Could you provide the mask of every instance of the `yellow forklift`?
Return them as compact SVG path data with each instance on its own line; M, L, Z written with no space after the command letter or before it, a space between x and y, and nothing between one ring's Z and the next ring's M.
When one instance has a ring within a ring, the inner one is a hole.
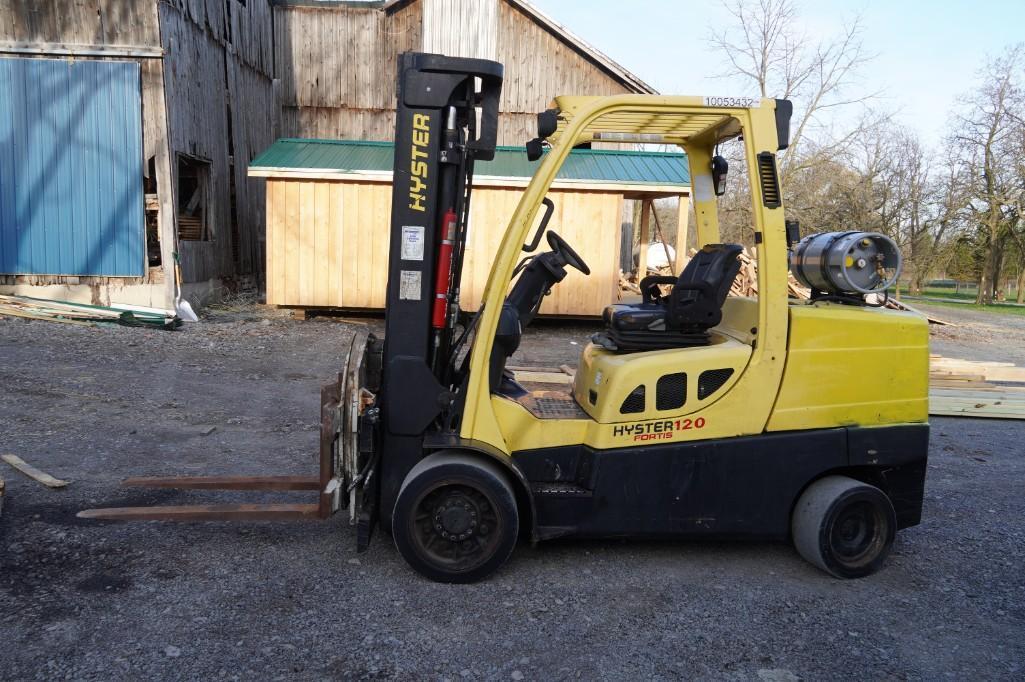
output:
M475 160L493 158L503 67L489 61L409 53L400 57L385 338L357 333L337 381L323 390L320 474L308 477L221 477L129 479L128 485L202 489L309 490L318 493L317 503L89 509L79 515L103 519L323 519L346 507L362 551L377 524L390 532L401 555L416 571L433 580L469 583L491 574L509 558L519 538L724 536L792 540L802 557L838 578L857 578L878 571L890 550L896 531L920 523L927 456L928 327L923 318L879 305L900 269L900 253L885 236L855 231L799 236L796 224L785 221L775 155L788 146L791 103L773 99L631 95L557 98L538 118L538 137L527 144L528 156L540 162L504 232L478 312L461 311L458 297ZM587 275L590 268L549 223L554 204L545 196L572 148L594 142L679 145L688 155L700 249L678 277L645 277L640 303L609 305L601 329L583 349L570 391L527 391L504 366L548 293L574 268ZM758 298L726 297L739 268L740 246L720 243L717 210L729 164L715 152L727 140L741 140L749 173L753 231L758 257ZM788 298L787 267L813 291L811 301Z

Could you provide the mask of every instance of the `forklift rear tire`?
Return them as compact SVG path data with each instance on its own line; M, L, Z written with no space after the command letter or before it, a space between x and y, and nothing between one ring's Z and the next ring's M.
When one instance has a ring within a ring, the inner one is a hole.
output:
M500 465L460 452L444 451L426 457L410 470L401 487L392 516L392 533L397 549L410 566L422 575L434 581L452 583L470 583L484 578L503 565L514 549L518 536L519 522L514 491Z
M865 577L879 570L890 552L896 531L896 521L894 509L887 495L877 487L843 476L831 475L814 482L801 495L793 512L791 528L794 545L802 557L835 577L846 579Z

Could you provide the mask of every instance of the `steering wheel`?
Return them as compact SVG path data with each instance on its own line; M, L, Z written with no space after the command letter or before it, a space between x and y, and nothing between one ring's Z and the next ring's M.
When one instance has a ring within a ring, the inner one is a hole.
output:
M590 269L580 256L568 244L563 238L553 231L548 231L546 236L548 243L552 250L562 257L566 264L580 271L585 275L590 275Z

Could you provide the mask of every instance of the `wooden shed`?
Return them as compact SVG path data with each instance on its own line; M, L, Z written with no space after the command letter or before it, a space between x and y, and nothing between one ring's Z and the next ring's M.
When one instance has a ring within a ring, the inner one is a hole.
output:
M267 303L276 305L309 308L382 309L386 299L393 146L384 142L281 139L254 160L249 168L250 176L267 178ZM685 154L611 150L573 150L548 194L557 206L549 227L567 239L588 263L593 273L587 278L574 270L543 304L542 314L572 316L595 316L618 297L623 201L642 200L647 207L654 198L679 197L678 254L683 255L690 191L688 169ZM522 147L499 147L494 160L476 164L465 262L461 288L463 309L475 309L479 304L492 260L509 219L538 162L529 162Z

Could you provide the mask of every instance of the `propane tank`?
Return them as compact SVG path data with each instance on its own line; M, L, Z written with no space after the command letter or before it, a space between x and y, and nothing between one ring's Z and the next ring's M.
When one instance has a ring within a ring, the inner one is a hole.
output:
M884 291L896 282L902 267L902 259L897 245L887 236L877 233L852 231L813 234L801 239L790 251L790 269L797 280L814 291L830 294L865 294Z

